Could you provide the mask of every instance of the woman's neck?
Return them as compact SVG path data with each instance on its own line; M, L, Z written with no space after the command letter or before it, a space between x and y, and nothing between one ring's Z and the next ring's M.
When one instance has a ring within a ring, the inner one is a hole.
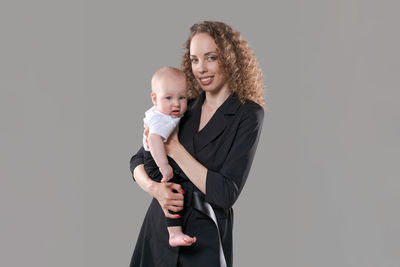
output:
M230 95L232 92L228 89L224 90L222 90L215 94L214 94L211 92L206 92L205 95L205 99L203 105L204 106L206 106L211 109L216 109L220 107Z

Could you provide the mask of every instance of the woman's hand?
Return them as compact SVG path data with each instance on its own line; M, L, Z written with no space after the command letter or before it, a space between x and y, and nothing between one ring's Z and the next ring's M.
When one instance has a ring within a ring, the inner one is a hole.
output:
M144 134L146 138L145 137L146 146L149 147L148 137L149 135L149 127L145 122L144 124Z
M166 217L171 218L179 218L179 215L171 214L168 210L178 212L183 209L184 201L183 191L181 185L172 183L159 183L152 180L148 175L144 168L144 164L140 164L135 168L133 172L133 176L135 177L136 181L143 190L148 193L153 197L157 199Z
M173 183L160 183L154 182L151 187L149 191L150 195L157 199L166 217L171 218L179 218L179 215L175 214L171 214L169 211L179 212L183 209L184 201L183 191L181 185Z

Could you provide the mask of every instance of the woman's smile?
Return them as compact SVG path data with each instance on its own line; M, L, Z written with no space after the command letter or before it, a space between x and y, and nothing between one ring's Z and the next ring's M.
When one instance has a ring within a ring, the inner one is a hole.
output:
M209 76L205 77L200 77L199 80L201 85L205 86L211 84L213 80L214 76Z

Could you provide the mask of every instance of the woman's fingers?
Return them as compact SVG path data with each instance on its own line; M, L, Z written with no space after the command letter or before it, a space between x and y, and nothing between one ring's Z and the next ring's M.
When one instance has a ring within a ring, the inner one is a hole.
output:
M145 137L145 141L148 148L149 146L148 141L149 129L148 125L145 123L144 124L144 134L146 138Z
M184 201L180 200L170 200L166 202L166 205L170 206L183 207Z
M184 198L183 194L184 192L181 187L181 185L173 183L163 183L166 187L167 189L164 196L166 200L183 200Z
M174 212L178 212L182 210L184 205L184 198L183 191L181 185L173 183L158 183L157 197L156 197L160 205L163 210L166 217L171 218L178 218L178 215L169 213L169 210Z
M183 208L184 204L183 200L167 200L163 203L162 207L163 209L167 209L172 211L177 212L181 211Z
M176 214L174 214L170 213L168 209L163 209L165 216L172 219L180 218L180 215Z
M184 194L184 192L180 184L170 183L170 185L168 185L172 188L171 189L175 190L180 194Z
M169 205L169 206L166 207L166 209L174 212L178 212L182 210L184 208L182 207L181 207Z

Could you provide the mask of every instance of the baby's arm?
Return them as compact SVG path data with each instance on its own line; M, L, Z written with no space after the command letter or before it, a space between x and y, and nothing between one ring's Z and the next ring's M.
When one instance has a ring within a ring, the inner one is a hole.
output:
M173 171L171 166L169 165L164 145L162 137L156 134L150 134L148 140L148 142L151 154L155 161L160 171L163 176L161 182L166 182L170 180L173 176Z

